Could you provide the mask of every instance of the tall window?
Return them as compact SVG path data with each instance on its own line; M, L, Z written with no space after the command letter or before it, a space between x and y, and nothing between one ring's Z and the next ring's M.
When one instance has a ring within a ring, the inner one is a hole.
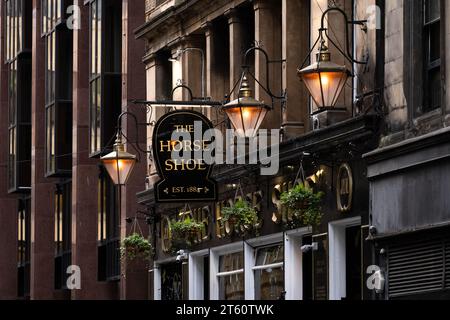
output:
M71 170L72 136L71 127L72 119L72 31L67 27L66 18L66 8L73 2L66 0L42 0L42 36L45 41L45 99L46 121L46 172L48 176L70 174Z
M6 0L4 4L6 9L4 18L5 28L4 45L6 52L6 60L5 62L8 66L8 106L9 128L8 140L9 144L8 157L8 187L10 192L16 192L21 191L30 187L31 175L31 58L31 2L24 0Z
M255 300L278 300L282 297L284 289L284 247L282 244L274 246L262 248L258 248L256 252L256 265L253 269L255 276Z
M30 291L30 259L31 239L30 235L31 221L31 200L30 197L19 200L18 223L18 255L17 259L18 263L18 297L25 298L29 297Z
M423 30L424 52L424 90L423 113L437 109L441 107L441 57L441 12L441 0L424 0L423 7Z
M89 0L90 8L90 152L91 156L98 156L111 141L115 133L116 121L121 109L121 57L122 5L120 0Z
M244 300L245 296L244 287L244 257L243 252L234 253L222 256L219 259L219 273L216 275L219 279L219 300Z
M71 265L71 220L71 189L72 185L70 179L69 181L56 185L55 200L55 289L66 289L67 278L68 276L66 272L68 267Z
M116 188L109 177L105 170L102 167L98 183L98 244L99 248L98 277L99 281L111 281L118 280L120 276L120 258L119 254L120 240L120 220L117 202L117 195Z

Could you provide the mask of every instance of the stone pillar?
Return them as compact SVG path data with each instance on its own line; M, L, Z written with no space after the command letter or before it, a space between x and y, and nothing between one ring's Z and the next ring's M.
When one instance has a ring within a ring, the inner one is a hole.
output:
M119 295L117 284L113 283L99 282L97 273L98 267L98 191L99 163L98 159L89 159L89 152L89 37L87 36L89 28L89 7L84 5L82 0L75 0L73 5L78 5L81 11L81 29L73 31L74 46L73 59L73 166L72 189L72 264L81 267L81 290L74 290L71 294L73 300L110 299L117 299Z
M44 93L45 79L45 43L41 36L41 0L33 0L32 43L32 137L32 172L31 183L32 187L31 218L31 271L30 288L31 300L55 299L54 280L54 261L55 255L54 232L54 199L55 185L53 180L45 178L45 97Z
M6 52L3 44L0 48L0 105L3 106L3 112L0 113L0 136L5 138L0 139L0 174L0 224L1 228L0 237L0 243L2 243L2 250L0 250L0 300L12 300L17 298L17 243L18 239L17 234L18 208L16 196L8 195L7 176L8 140L8 124L9 124L7 108L8 102L8 67L4 64ZM4 28L5 24L0 24L0 42L4 43L5 32ZM0 17L4 17L5 2L0 3Z
M230 58L230 72L229 70L230 77L230 81L229 85L230 91L240 79L242 74L243 55L245 48L245 42L247 42L248 38L245 33L245 25L237 10L235 9L231 9L224 14L228 17L229 31L229 36L230 50L229 54ZM229 99L232 100L237 99L238 95L238 90L236 90Z
M297 76L298 63L303 60L308 53L310 47L308 34L310 25L309 14L309 6L306 1L288 0L282 0L282 41L283 59L287 61L283 66L283 89L287 91L288 99L285 107L283 111L283 118L284 138L293 138L302 134L307 130L309 121L309 97L306 89Z
M146 123L146 111L138 106L128 106L130 100L137 99L145 99L146 93L146 88L145 67L142 61L142 54L145 52L144 41L137 41L134 37L134 30L145 23L144 18L145 4L143 1L127 0L123 0L122 61L122 107L123 111L129 110L137 116L139 123ZM141 154L141 161L136 164L126 186L122 187L121 218L120 216L121 236L122 239L128 235L130 231L130 225L127 225L126 218L134 218L138 209L137 199L136 194L145 190L146 160L147 154ZM132 300L141 299L143 300L148 298L147 282L148 272L145 265L134 266L128 262L122 263L121 278L121 290L120 295L121 299L127 299ZM123 131L133 143L138 143L143 151L148 149L146 141L146 126L136 126L134 119L130 117L125 117L123 123ZM138 220L144 233L144 237L148 236L148 227L144 221ZM128 143L126 146L127 152L135 154L136 150ZM139 140L135 139L139 135Z
M225 28L221 28L212 23L209 22L203 25L203 30L205 31L206 47L205 53L206 55L206 96L215 101L223 101L225 96L230 91L229 86L229 71L228 67L229 63L228 49L228 28L225 24ZM225 115L211 108L207 108L205 113L212 122L220 123L225 119Z
M328 15L328 25L330 38L346 52L346 40L345 31L347 26L342 14L336 11L331 11ZM352 115L353 91L353 78L349 78L345 87L336 105L336 108L346 109L349 117ZM332 61L340 65L345 65L351 71L353 66L331 43L328 43L331 54ZM328 0L329 3L345 11L349 19L352 19L353 3L351 0L344 0L334 1ZM351 34L349 34L350 48L352 48L352 39ZM350 27L348 32L351 32Z
M282 56L281 29L281 3L277 3L267 0L258 0L254 2L255 20L255 39L267 53L270 60L280 60ZM269 76L270 80L269 86L274 95L280 96L282 91L281 80L281 73L282 65L277 63L269 65L269 75L267 75L266 69L266 60L264 56L260 51L255 51L255 76L262 85L267 86L267 76ZM281 129L281 103L275 100L274 109L268 113L266 118L260 129ZM255 84L255 98L266 103L271 106L271 98L260 86Z
M206 92L206 79L204 82L204 89L202 90L202 68L206 68L206 66L202 61L202 54L201 49L203 51L204 59L206 59L205 46L205 39L204 35L192 35L187 37L183 37L176 45L172 47L172 54L175 55L178 50L184 50L190 48L194 48L197 50L188 50L181 54L179 61L173 62L173 81L174 87L176 86L178 81L182 80L184 84L188 86L192 91L194 98L198 98L202 96L202 91ZM190 98L188 92L180 89L175 94L175 100L189 100ZM204 71L206 75L206 69Z

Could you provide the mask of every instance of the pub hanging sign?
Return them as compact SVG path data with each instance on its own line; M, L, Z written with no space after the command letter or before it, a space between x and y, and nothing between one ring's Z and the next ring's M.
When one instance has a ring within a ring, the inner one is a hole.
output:
M205 161L204 154L211 154L212 140L204 138L207 131L213 129L212 123L203 114L193 111L182 110L167 113L156 123L153 135L153 152L158 173L161 179L154 187L156 202L174 203L179 202L201 201L205 202L217 200L217 183L210 177L213 166L210 161Z

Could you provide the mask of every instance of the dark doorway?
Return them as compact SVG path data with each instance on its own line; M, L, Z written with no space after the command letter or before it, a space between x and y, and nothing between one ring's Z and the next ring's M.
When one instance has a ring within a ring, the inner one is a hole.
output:
M346 286L347 300L362 300L362 291L361 262L361 229L359 225L354 227L350 227L346 229Z
M161 300L175 301L179 300L183 300L183 285L182 268L182 264L169 264L161 266Z

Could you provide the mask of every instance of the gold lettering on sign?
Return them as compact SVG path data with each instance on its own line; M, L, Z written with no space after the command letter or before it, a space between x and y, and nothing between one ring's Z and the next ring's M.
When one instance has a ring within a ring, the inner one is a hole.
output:
M352 207L353 195L353 176L351 168L347 163L343 163L340 167L338 171L336 191L337 203L337 209L341 212L346 212L350 211Z
M272 202L276 209L272 216L272 221L277 224L286 223L292 221L293 217L292 215L292 211L285 206L281 202L281 194L288 191L293 188L294 183L292 180L287 182L283 182L279 184L274 186L272 193Z
M161 221L161 243L163 252L168 253L171 249L171 238L170 221L169 217L163 217Z

